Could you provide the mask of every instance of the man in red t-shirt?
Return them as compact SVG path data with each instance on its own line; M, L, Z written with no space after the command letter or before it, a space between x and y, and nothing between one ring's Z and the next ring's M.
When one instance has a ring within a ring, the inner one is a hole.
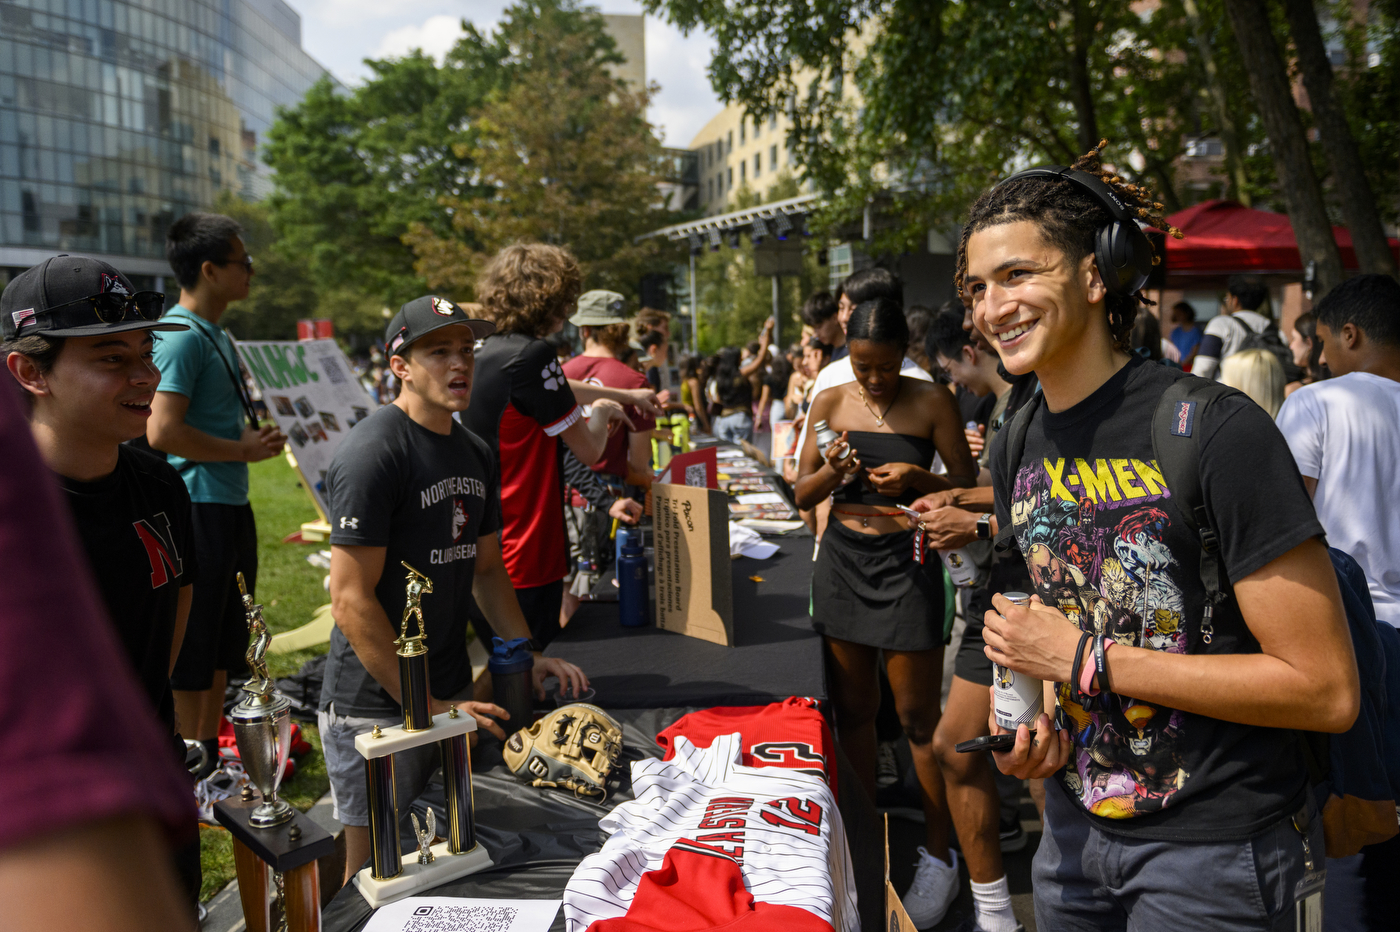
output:
M622 389L647 389L649 384L643 375L615 358L628 344L628 325L623 314L625 297L613 291L595 290L580 296L578 311L569 321L579 328L585 351L564 364L563 371L569 379L600 387ZM625 410L632 427L616 422L610 425L610 433L603 454L591 468L605 476L610 485L620 486L630 478L631 484L650 485L650 443L655 421L651 415L634 406L627 406Z

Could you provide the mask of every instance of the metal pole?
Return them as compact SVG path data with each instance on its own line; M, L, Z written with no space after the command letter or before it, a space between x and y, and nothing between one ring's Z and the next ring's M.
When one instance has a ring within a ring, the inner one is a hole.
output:
M699 354L698 331L697 293L696 282L696 257L692 250L689 261L689 275L692 342L692 353Z
M780 276L774 275L772 279L772 310L774 325L772 345L775 347L774 354L778 353L777 347L781 347L780 326Z
M369 808L371 853L371 877L376 880L385 880L398 876L402 871L396 795L394 759L391 754L366 760L366 772Z

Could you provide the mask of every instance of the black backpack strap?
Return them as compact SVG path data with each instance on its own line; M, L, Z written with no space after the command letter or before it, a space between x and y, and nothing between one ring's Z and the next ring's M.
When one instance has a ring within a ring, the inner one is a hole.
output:
M1003 474L1000 478L1004 487L1010 492L1013 488L1024 451L1029 426L1041 404L1042 394L1037 390L1022 406L1001 431L1006 437L1006 454ZM1004 552L1015 544L1013 528L1009 525L1000 529L994 540L994 549L998 552Z
M1153 416L1152 437L1154 455L1164 480L1189 530L1197 535L1200 545L1200 577L1207 597L1202 624L1202 639L1208 645L1213 635L1211 621L1216 606L1228 597L1228 582L1220 559L1218 538L1205 506L1200 473L1200 437L1203 414L1210 404L1227 395L1236 394L1236 390L1215 381L1189 376L1176 380L1166 391L1159 401Z

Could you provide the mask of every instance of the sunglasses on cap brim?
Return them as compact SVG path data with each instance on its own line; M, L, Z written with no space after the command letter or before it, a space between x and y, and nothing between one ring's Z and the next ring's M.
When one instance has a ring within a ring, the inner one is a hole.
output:
M165 308L165 294L153 291L143 291L128 295L112 292L91 295L49 308L42 312L47 318L49 327L60 329L92 325L94 316L97 322L104 324L118 324L134 318L151 322L159 320Z

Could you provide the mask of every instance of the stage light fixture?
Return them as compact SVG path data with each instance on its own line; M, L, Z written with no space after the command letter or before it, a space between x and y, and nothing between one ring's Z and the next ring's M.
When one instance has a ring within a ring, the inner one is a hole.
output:
M690 255L694 256L702 253L703 249L703 243L698 233L691 233L687 236Z
M774 230L779 241L786 241L792 229L792 223L786 214L779 212L774 219Z
M769 230L767 222L761 217L757 217L752 221L751 228L751 236L752 242L756 245L760 244L765 237L769 235Z
M741 241L741 232L739 229L730 230L729 241L730 247L736 249L740 247Z
M712 251L717 252L721 247L721 236L719 230L711 228L708 232L709 243Z

